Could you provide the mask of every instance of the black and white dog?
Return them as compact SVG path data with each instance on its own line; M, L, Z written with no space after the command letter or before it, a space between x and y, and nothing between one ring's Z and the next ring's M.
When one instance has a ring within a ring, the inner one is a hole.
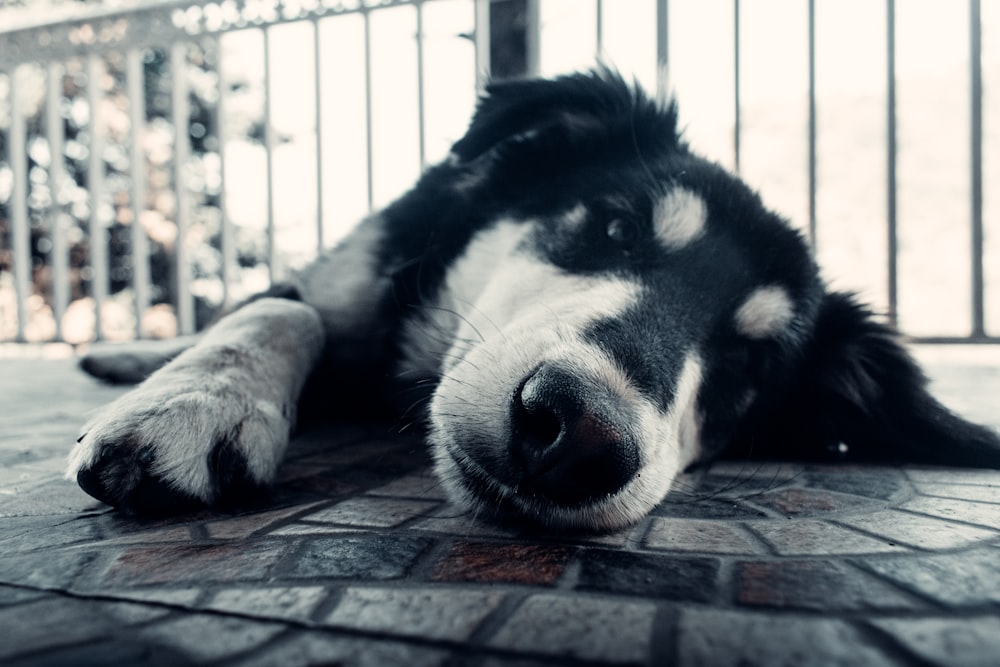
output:
M663 499L679 471L722 454L903 460L1000 467L1000 438L952 414L926 392L924 376L890 331L847 294L827 291L804 240L735 176L692 153L680 137L674 104L650 99L614 74L603 72L490 85L467 131L445 162L428 170L410 192L358 226L344 242L301 271L285 291L254 300L216 323L204 336L95 418L71 454L67 476L96 498L135 514L178 510L244 496L272 483L289 439L301 391L311 375L330 403L386 400L403 385L428 391L427 429L438 476L454 500L483 516L560 529L612 529L636 522ZM167 350L95 353L83 363L93 374L117 381L152 370L192 341L177 341Z

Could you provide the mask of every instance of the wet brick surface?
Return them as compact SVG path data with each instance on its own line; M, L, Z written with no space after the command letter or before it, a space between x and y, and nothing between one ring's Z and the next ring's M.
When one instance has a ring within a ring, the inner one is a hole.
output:
M554 585L562 575L575 550L567 547L535 544L502 544L460 541L453 544L449 550L436 564L431 578L440 581L493 583L515 583L535 585Z
M736 600L740 605L824 611L866 609L911 609L923 607L920 603L892 586L841 562L818 559L809 560L753 561L740 563L736 571Z
M683 612L679 624L676 663L698 665L763 665L779 667L794 667L810 664L839 665L902 665L906 662L895 660L878 647L872 646L850 622L834 618L790 617L783 615L753 614L723 610L694 610Z
M489 641L492 646L565 658L573 658L615 663L646 663L650 654L656 605L645 601L606 601L590 598L548 594L541 594L528 597Z
M606 550L588 550L582 556L578 588L622 594L640 595L677 601L707 602L714 597L719 564L715 559L707 558L677 557Z
M404 535L346 534L334 537L320 537L307 541L301 550L288 559L286 576L298 578L359 578L367 580L380 580L401 578L408 572L422 552L430 546L431 541L427 538ZM376 516L372 519L377 522L380 518Z
M391 632L412 637L460 641L468 639L484 618L492 612L503 599L501 591L436 588L349 588L343 594L338 605L324 621L330 625L368 631Z
M728 664L767 665L994 665L1000 648L1000 472L922 467L839 466L727 461L684 476L675 492L645 520L621 533L576 538L531 536L483 524L447 503L418 441L390 436L385 425L347 425L308 431L295 439L275 492L257 507L144 521L121 517L61 478L62 462L88 412L125 390L93 383L65 361L0 360L0 394L6 402L0 425L0 662L6 665L463 665L501 667L571 664L601 665Z
M899 640L911 651L922 659L935 664L956 664L987 667L996 664L1000 651L1000 614L993 613L989 615L976 615L968 617L947 619L937 618L914 620L899 618L886 618L873 621L873 625Z

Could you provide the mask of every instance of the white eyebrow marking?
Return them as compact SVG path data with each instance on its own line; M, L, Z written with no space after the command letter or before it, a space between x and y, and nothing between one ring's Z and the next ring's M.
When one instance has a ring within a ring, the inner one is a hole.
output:
M761 339L776 335L790 323L794 314L794 305L786 289L776 285L757 288L744 302L737 311L735 315L736 328L738 332L750 338Z
M655 204L653 214L655 233L660 242L669 250L680 249L700 236L704 231L707 221L707 209L704 201L700 196L685 188L678 187L664 196Z
M584 204L579 203L571 209L562 214L562 220L570 230L579 229L586 220L588 214L588 210Z

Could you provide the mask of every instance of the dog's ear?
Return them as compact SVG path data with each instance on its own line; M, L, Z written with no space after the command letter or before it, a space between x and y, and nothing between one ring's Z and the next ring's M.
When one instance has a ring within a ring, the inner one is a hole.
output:
M662 103L650 99L637 87L629 85L617 73L605 68L590 72L567 75L552 79L526 79L489 83L479 103L467 133L452 147L452 154L459 163L471 162L501 146L517 142L545 141L585 134L589 139L610 138L627 131L637 135L631 138L644 150L676 149L682 145L677 129L677 112L673 102Z
M830 293L824 298L799 384L791 394L789 410L795 412L786 423L797 426L783 435L800 438L799 447L807 441L835 451L846 446L845 458L860 460L889 460L1000 468L1000 438L988 429L962 419L946 408L928 393L926 377L890 328L876 320L868 309L860 305L848 294Z

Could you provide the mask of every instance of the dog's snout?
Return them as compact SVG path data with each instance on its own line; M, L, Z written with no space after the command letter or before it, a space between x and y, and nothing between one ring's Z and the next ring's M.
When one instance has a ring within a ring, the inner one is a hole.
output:
M639 468L637 446L629 435L621 408L609 395L558 366L545 364L528 376L513 397L511 453L523 470L522 490L564 506L573 506L616 492L629 481Z

